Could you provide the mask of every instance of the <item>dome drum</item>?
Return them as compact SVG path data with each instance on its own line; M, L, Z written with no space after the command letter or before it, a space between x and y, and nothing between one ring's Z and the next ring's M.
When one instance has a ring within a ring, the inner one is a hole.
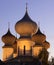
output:
M31 39L27 39L23 38L22 39L18 39L17 42L17 46L21 47L19 48L23 50L25 45L26 49L26 50L30 50L31 46L35 45L34 44L34 43Z

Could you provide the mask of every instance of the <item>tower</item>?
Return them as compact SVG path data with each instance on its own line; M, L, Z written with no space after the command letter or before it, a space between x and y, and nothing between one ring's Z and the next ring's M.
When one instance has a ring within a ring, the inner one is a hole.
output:
M47 50L50 46L49 42L46 41L46 35L45 35L40 31L40 28L38 28L38 32L32 36L32 40L35 41L35 44L33 48L33 55L38 57L40 60L43 61L43 64L45 62L47 63L48 62L48 56L49 56L49 54ZM39 58L40 55L41 59ZM37 49L35 50L35 49ZM36 52L35 52L36 51ZM36 54L37 54L37 55Z
M5 43L3 47L2 46L3 50L3 61L5 61L9 59L13 58L13 46L12 46L15 41L15 36L11 34L9 27L8 30L6 34L2 36L2 41Z
M33 48L33 52L34 56L38 56L38 55L42 49L43 47L42 42L44 42L46 38L46 36L42 33L41 32L39 27L37 33L32 36L32 40L36 43L35 44ZM35 51L36 51L36 52L35 53Z
M30 55L31 46L32 46L36 43L31 40L32 35L36 33L38 29L38 27L36 23L30 18L28 14L27 8L26 6L26 11L24 16L21 20L17 21L17 23L15 25L15 29L18 34L20 34L20 37L17 41L17 50L19 46L21 53L20 55L23 55L24 54L23 49L24 51L24 47L25 45L26 55Z

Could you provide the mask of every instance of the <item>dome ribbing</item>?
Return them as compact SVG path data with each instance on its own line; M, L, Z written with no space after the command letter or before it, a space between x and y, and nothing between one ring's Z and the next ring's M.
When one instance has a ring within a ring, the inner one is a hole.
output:
M32 40L38 43L41 43L45 41L46 40L46 36L42 33L41 32L39 28L38 31L38 32L32 36Z
M15 41L15 36L11 34L10 30L8 28L8 32L4 35L2 36L2 40L5 44L6 45L12 45Z

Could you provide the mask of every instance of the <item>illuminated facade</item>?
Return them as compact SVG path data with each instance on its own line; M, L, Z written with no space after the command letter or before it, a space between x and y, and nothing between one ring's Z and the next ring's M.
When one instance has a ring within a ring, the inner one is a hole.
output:
M28 14L27 9L26 10L24 17L15 24L15 28L16 32L21 36L18 38L17 38L13 35L11 33L9 28L8 31L5 35L2 36L2 41L5 43L3 47L3 61L6 61L16 57L23 56L31 56L37 58L38 58L42 61L45 61L45 59L47 63L48 59L48 54L49 54L47 50L50 46L49 42L46 41L46 35L43 34L40 30L40 29L36 23L30 18Z

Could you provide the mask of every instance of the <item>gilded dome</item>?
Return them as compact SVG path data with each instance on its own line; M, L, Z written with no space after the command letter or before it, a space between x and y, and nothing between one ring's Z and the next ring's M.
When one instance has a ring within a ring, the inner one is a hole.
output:
M46 41L42 43L44 44L43 45L46 49L50 48L50 43Z
M12 35L9 29L8 28L8 32L4 35L2 36L2 40L5 44L6 45L12 45L15 41L15 36Z
M15 28L16 32L23 36L26 35L32 35L37 32L38 28L36 23L33 21L32 21L27 12L27 10L23 18L16 23Z
M39 28L38 31L38 32L32 36L32 40L36 42L37 43L41 43L45 41L46 40L46 36L42 33L41 32Z

